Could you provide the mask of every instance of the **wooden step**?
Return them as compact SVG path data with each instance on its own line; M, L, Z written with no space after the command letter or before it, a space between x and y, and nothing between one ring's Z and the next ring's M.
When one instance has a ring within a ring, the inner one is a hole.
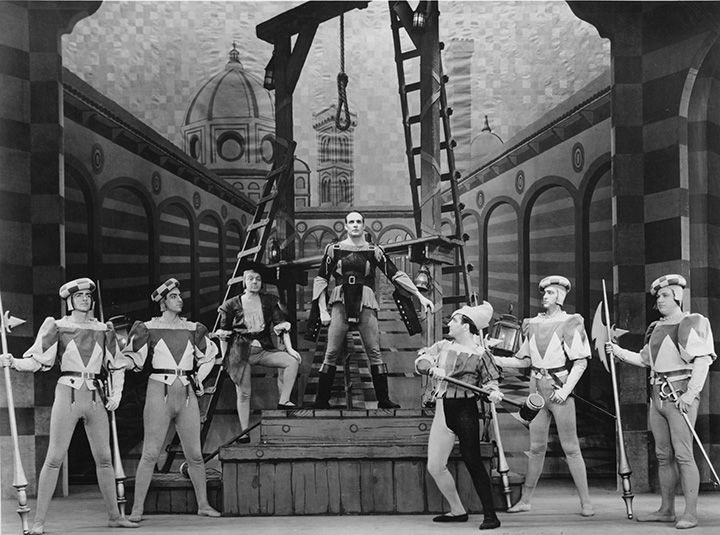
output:
M426 445L432 420L432 415L424 414L420 411L406 411L417 415L411 416L399 416L397 411L377 412L375 417L368 417L366 409L359 411L343 411L340 417L328 413L324 418L321 411L314 411L314 415L307 417L296 417L293 413L298 411L291 411L291 416L272 418L264 417L261 428L261 441L269 445L318 444L331 445L399 443L408 446L416 444ZM330 413L337 413L337 411L326 411Z

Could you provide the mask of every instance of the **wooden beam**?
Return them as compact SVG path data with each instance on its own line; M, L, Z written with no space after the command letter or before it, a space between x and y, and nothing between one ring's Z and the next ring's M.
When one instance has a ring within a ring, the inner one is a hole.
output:
M301 30L292 51L287 68L287 79L288 89L291 94L293 93L310 49L317 30L318 26L314 25Z
M322 23L354 9L365 9L370 1L309 1L298 6L257 25L256 34L258 38L269 43L273 44L280 38L284 36L291 36L301 32L305 27L317 26Z

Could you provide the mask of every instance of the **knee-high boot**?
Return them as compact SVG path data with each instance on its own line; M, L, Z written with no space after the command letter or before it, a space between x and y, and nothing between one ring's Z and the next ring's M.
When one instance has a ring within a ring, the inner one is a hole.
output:
M387 365L383 363L384 364L371 365L371 374L378 402L378 408L389 409L400 408L400 405L390 400L389 396L387 376Z
M333 384L336 370L335 366L323 364L320 369L319 374L318 388L314 405L314 408L319 409L326 409L330 408L329 402L331 395L331 391Z

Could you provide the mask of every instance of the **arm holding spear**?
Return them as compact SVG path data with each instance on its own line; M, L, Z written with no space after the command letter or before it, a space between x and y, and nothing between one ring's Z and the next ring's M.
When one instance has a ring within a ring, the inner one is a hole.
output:
M6 328L9 332L11 316L6 316L2 305L2 301L0 296L0 327L3 356L2 363L5 380L9 422L13 444L14 469L13 472L13 485L17 491L18 507L17 511L21 520L22 532L24 535L29 533L29 529L27 517L30 510L27 501L26 488L28 484L24 471L20 455L18 433L14 407L14 401L10 373L10 365L12 358L9 353L7 343Z

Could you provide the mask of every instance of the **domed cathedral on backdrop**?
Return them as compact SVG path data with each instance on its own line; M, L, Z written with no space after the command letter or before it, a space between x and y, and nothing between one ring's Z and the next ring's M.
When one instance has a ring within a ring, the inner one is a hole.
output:
M499 316L532 317L542 309L538 283L545 275L562 274L573 284L563 309L583 315L588 333L606 282L615 324L628 332L623 345L639 351L647 324L658 316L647 288L662 273L681 273L689 280L685 308L708 316L716 334L720 333L718 224L711 215L720 198L712 177L717 174L720 79L719 2L616 3L611 10L597 2L447 2L442 2L439 28L458 179L457 183L472 286ZM169 276L180 280L185 315L212 328L269 172L276 161L278 111L275 92L265 78L272 65L272 45L256 37L256 27L302 2L97 2L0 2L0 72L5 93L0 105L0 220L0 288L5 309L27 321L9 335L10 351L18 357L30 346L43 318L62 314L57 289L66 281L83 275L99 281L105 318L124 325L158 314L149 293ZM293 94L294 170L294 217L277 216L292 232L271 231L264 260L269 263L290 246L296 260L319 256L328 244L344 238L344 216L353 209L363 213L369 240L391 248L393 262L415 279L421 267L400 244L417 237L388 6L384 1L344 14L344 35L335 18L319 26ZM47 449L56 370L14 378L20 440L31 495ZM621 409L637 412L625 425L636 489L653 489L653 455L644 415L646 387L643 371L623 368ZM423 336L401 337L390 321L381 338L391 386L403 408L420 407L423 385L413 373L414 352L425 344ZM581 444L591 479L615 476L614 421L595 408L578 405ZM703 394L696 428L713 461L720 464L720 440L710 432L720 417L720 376L714 363ZM595 352L576 392L603 410L613 411L611 378ZM294 397L301 405L318 380L316 346L299 343L303 358ZM509 468L518 473L525 464L526 432L503 413ZM253 410L274 408L274 369L253 370ZM317 270L314 264L297 283L298 338L302 338ZM73 440L65 483L93 477L80 439ZM559 443L551 441L544 474L568 478ZM137 463L142 430L134 429L122 439L130 473ZM378 276L381 319L395 313L391 285ZM11 481L10 432L1 427L2 481ZM347 73L347 123L341 128L337 74ZM442 277L443 294L458 294L458 279ZM235 425L232 400L219 406L227 425ZM442 234L454 233L454 219L442 213ZM453 197L444 183L438 192L447 204ZM216 444L232 431L210 434ZM711 481L707 470L700 468L703 485ZM518 375L513 388L528 384Z

